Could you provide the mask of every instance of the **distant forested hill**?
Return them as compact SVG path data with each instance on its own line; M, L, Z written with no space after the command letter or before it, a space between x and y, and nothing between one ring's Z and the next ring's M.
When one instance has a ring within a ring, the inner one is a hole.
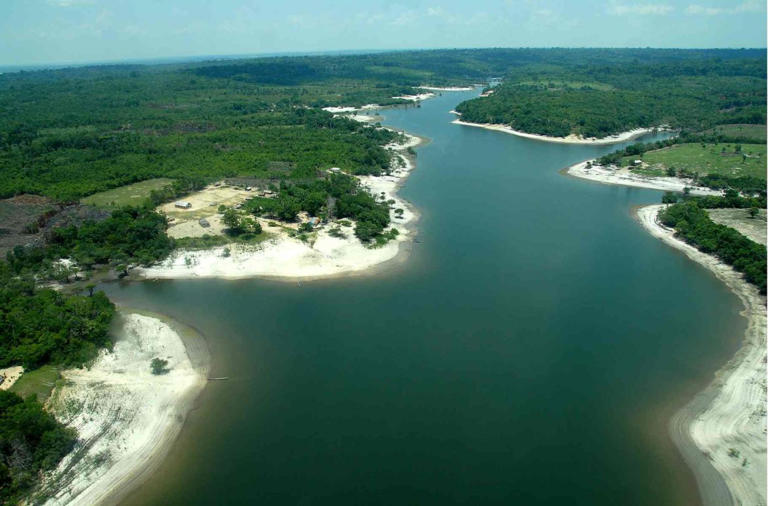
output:
M764 122L764 50L557 49L464 49L460 50L407 51L359 55L262 58L159 65L114 65L0 74L0 198L28 192L68 201L110 188L158 177L214 178L241 176L277 179L302 179L314 176L318 168L337 166L354 173L378 173L389 163L383 146L394 138L390 132L370 129L318 109L325 106L406 103L393 97L416 92L416 85L455 85L487 81L491 77L507 77L494 96L461 104L465 120L487 122L503 122L528 131L561 136L572 132L599 136L633 127L667 123L677 126Z
M635 128L664 125L696 131L723 124L765 124L766 88L765 50L735 50L731 51L691 52L689 58L656 58L657 53L651 52L630 62L605 63L588 63L576 58L571 62L547 66L529 65L514 68L508 74L504 83L496 88L491 96L465 102L456 107L463 120L482 123L502 123L525 132L561 137L573 134L589 137L602 137Z

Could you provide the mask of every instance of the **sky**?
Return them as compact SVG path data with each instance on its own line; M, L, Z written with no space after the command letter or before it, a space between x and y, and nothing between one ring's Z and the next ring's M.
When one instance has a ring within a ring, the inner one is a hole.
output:
M268 0L0 0L0 65L98 62L171 57L350 50L482 47L766 47L766 0L419 0Z

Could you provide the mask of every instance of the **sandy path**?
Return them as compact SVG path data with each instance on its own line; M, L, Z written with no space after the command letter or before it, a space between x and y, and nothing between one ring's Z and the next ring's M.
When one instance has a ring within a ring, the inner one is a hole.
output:
M78 430L78 445L44 481L41 490L49 505L91 505L118 502L123 495L146 479L158 466L182 428L186 416L198 394L202 391L207 379L207 354L199 352L203 344L190 342L190 355L177 329L156 318L132 313L122 315L122 323L112 352L103 351L90 368L69 370L62 373L66 383L55 390L47 406L59 420ZM155 356L167 360L170 371L165 374L151 374L150 363Z
M565 137L557 137L533 134L515 130L507 125L501 124L490 124L466 122L456 118L452 123L460 125L482 128L506 133L530 139L548 142L571 144L600 145L620 143L629 140L654 132L655 128L640 128L614 135L601 138L584 138L573 135ZM455 111L450 111L457 115L461 113Z
M423 141L415 136L408 135L405 144L394 144L386 146L395 152L395 164L390 175L382 176L358 176L359 181L375 196L384 195L385 199L395 201L390 212L392 225L400 232L397 238L380 247L366 247L354 235L354 223L349 227L341 227L347 237L341 238L330 236L329 231L334 225L328 224L318 231L314 242L305 242L283 234L260 245L232 245L196 251L177 250L166 260L152 267L133 270L138 277L154 279L215 278L234 279L256 277L270 277L288 279L315 279L363 272L392 260L405 251L415 232L413 226L418 217L412 206L397 195L397 191L414 168L413 162L405 153L406 148L418 146ZM395 213L395 209L403 209L402 216Z
M669 427L671 435L696 477L705 506L747 505L766 505L766 299L738 273L729 266L674 237L673 232L657 222L656 216L663 205L652 205L637 209L637 219L650 233L710 270L736 294L745 306L742 314L749 320L742 347L730 361L716 374L713 382L673 417Z
M565 174L583 179L606 184L620 185L653 189L665 191L683 192L686 187L690 188L690 193L696 195L721 195L722 191L705 187L695 186L691 180L674 177L650 177L633 173L626 168L610 168L598 165L587 166L589 162L594 164L595 160L589 160L572 165L564 170Z

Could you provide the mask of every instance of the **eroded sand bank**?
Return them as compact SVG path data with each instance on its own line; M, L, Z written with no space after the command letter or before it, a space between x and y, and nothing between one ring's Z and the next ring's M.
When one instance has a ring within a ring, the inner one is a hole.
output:
M46 406L59 420L78 431L78 445L44 481L40 491L50 505L88 505L117 503L123 495L143 481L160 463L180 431L189 410L206 383L208 367L207 350L201 336L181 334L178 326L154 317L133 313L121 313L115 329L117 340L111 352L104 350L90 367L63 371L65 383L55 389ZM150 364L153 358L167 360L168 372L153 375Z
M741 349L715 376L714 381L673 417L670 426L671 435L696 477L705 506L748 505L766 505L766 298L760 295L755 287L744 280L742 275L717 259L674 237L674 232L657 222L657 214L664 205L652 205L637 209L637 219L650 233L710 270L734 292L744 305L743 316L749 321Z

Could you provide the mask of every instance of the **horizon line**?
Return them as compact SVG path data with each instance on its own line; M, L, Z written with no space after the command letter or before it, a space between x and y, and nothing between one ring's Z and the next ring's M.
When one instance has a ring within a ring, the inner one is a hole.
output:
M693 51L721 50L732 51L750 51L757 50L768 51L768 47L667 47L637 46L473 46L467 47L442 47L367 49L337 49L310 51L278 51L258 53L212 54L141 57L131 57L112 59L29 63L0 63L0 74L11 72L19 72L27 70L56 70L79 67L140 64L151 65L212 61L224 59L233 60L255 58L316 56L327 55L358 55L401 52L500 49L607 49L630 50L670 50Z

